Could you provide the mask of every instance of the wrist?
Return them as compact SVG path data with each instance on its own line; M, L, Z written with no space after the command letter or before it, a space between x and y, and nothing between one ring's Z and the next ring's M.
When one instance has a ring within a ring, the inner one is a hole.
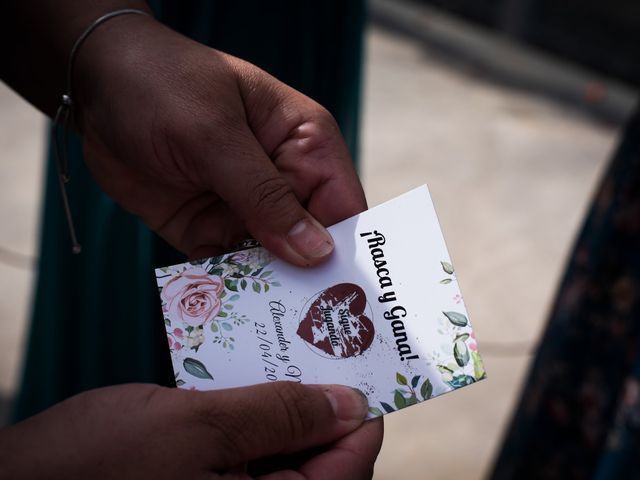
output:
M126 15L104 24L89 37L78 53L73 74L74 111L76 126L83 134L90 129L96 131L115 126L114 122L125 122L132 114L146 119L139 124L149 126L150 107L162 111L161 104L176 105L169 100L179 97L183 100L198 94L203 86L202 78L206 75L212 91L221 91L220 85L216 88L214 79L224 77L234 71L228 64L228 56L196 42L170 29L150 16Z
M75 57L70 75L70 92L73 99L73 122L76 128L82 132L83 123L94 105L101 105L103 99L107 100L120 93L114 86L120 84L116 80L130 69L135 70L141 60L144 49L140 44L155 31L166 29L150 15L132 14L125 14L112 18L96 27L79 47Z

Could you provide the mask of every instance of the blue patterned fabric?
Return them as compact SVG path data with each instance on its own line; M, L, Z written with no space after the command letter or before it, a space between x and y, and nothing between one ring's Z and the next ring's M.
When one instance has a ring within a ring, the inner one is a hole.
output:
M521 397L520 403L506 437L492 476L493 480L514 479L625 479L640 478L640 112L636 112L626 128L620 145L602 180L581 233L576 244L554 305L550 319Z

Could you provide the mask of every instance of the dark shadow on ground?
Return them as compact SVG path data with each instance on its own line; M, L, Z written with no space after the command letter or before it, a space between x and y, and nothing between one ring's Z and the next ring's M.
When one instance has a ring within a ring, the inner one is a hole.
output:
M494 84L503 88L524 91L543 96L563 104L578 114L594 121L616 126L624 123L632 112L637 95L637 90L599 76L582 69L577 69L569 60L538 53L531 49L517 45L490 31L471 25L464 21L425 7L418 7L408 2L396 2L389 0L375 0L370 2L369 15L375 25L390 32L408 37L421 46L428 57L475 80Z

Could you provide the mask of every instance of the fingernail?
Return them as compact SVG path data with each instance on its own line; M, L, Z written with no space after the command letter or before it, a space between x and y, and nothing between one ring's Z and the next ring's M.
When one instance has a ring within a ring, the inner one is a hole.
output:
M315 259L323 257L327 255L333 250L334 246L333 240L328 231L321 225L317 221L309 219L303 219L296 224L287 234L287 238L290 245L297 253L306 258L311 259Z
M338 419L346 421L351 421L356 420L361 421L367 416L368 410L368 401L365 395L359 390L349 387L338 385L325 386L323 390L325 394L332 406L335 414Z

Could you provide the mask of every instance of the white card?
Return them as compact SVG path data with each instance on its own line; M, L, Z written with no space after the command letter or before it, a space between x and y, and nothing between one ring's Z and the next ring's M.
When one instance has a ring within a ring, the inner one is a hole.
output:
M371 417L389 413L483 379L485 372L452 265L427 187L423 186L329 228L335 242L335 251L326 263L310 269L296 267L279 260L260 247L156 270L169 345L177 385L182 388L209 390L282 380L314 384L343 384L358 388L368 397Z

